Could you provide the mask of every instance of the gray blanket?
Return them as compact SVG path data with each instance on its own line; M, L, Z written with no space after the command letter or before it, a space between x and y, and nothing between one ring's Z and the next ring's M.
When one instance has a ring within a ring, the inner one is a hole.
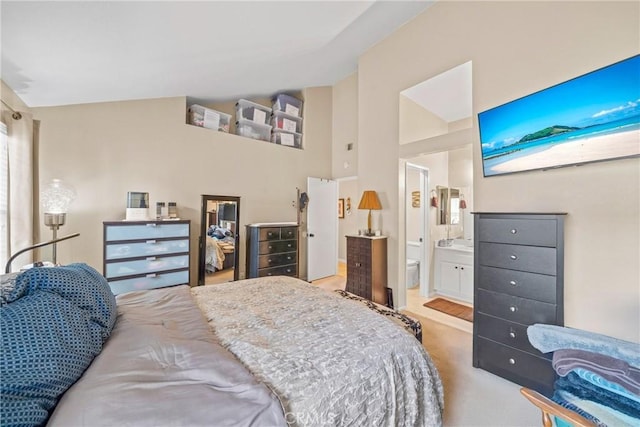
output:
M303 281L288 276L245 280L224 284L193 288L192 293L223 345L239 358L255 375L278 395L285 409L285 418L290 425L311 426L319 425L352 426L442 426L443 394L441 380L428 354L411 334L388 319L358 303L319 289Z
M137 426L286 426L280 402L267 387L257 381L239 361L219 344L196 305L187 286L121 294L117 297L118 315L116 325L103 350L80 379L66 392L49 420L48 426Z

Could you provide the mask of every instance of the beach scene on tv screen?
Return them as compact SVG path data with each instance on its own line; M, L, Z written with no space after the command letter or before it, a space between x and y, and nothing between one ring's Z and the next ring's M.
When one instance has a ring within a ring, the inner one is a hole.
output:
M640 54L633 57L478 114L484 173L486 176L571 165L627 157L640 156Z

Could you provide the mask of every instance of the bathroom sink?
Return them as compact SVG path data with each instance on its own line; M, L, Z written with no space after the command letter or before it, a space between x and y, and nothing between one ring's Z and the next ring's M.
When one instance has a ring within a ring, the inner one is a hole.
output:
M474 252L473 242L469 240L459 239L443 239L436 242L436 247L439 248L449 250L455 250L467 252Z

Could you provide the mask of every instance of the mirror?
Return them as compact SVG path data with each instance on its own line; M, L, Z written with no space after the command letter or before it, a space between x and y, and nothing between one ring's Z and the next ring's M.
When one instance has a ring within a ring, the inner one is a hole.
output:
M239 239L240 197L228 196L203 195L201 207L201 227L199 241L199 276L198 285L204 285L215 284L239 280Z
M456 188L452 188L440 186L436 187L438 198L438 206L437 225L443 225L448 224L455 225L460 224L460 190Z

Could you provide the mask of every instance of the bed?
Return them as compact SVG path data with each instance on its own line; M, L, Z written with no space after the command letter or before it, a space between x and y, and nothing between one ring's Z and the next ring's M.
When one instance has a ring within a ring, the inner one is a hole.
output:
M186 285L124 294L113 297L104 278L84 263L64 267L36 268L3 281L2 292L2 415L3 425L96 426L130 425L143 426L231 426L344 425L355 426L442 425L443 393L441 381L430 357L412 333L362 303L288 276L243 280L219 285L190 288ZM51 297L50 307L64 306L70 313L62 317L54 310L29 310L21 317L12 313L40 299ZM32 330L32 324L56 326L52 329ZM44 347L29 344L47 340ZM29 336L16 344L15 336ZM59 343L69 336L81 338Z
M209 272L214 272L234 267L235 240L231 231L215 226L210 226L207 232L206 241L205 264L205 269Z

